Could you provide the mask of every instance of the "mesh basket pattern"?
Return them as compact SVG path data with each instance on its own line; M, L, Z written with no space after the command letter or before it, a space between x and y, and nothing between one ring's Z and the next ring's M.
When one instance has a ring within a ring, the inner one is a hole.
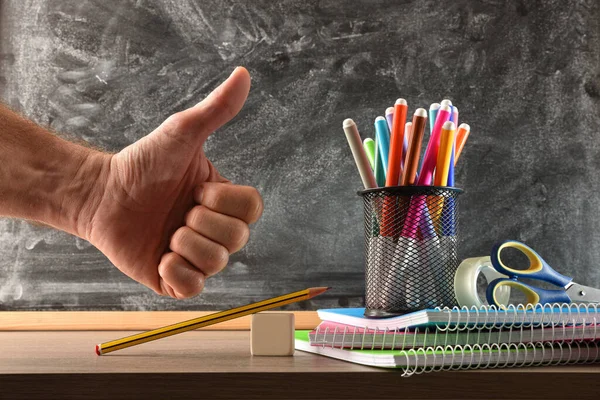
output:
M459 264L457 254L457 197L463 191L455 188L411 186L413 187L390 187L366 190L359 193L364 199L366 267L365 276L366 280L365 315L371 317L385 317L435 307L452 306L456 305L454 290L454 275Z

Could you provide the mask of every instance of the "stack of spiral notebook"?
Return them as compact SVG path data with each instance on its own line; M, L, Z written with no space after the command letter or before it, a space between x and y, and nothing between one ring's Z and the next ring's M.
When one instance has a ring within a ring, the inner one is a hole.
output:
M402 369L406 375L420 372L461 369L551 365L558 364L594 362L600 361L600 305L549 305L510 306L506 310L493 307L440 309L429 309L396 317L381 319L368 319L363 317L364 308L332 309L318 310L321 323L314 331L296 331L295 349L371 366Z

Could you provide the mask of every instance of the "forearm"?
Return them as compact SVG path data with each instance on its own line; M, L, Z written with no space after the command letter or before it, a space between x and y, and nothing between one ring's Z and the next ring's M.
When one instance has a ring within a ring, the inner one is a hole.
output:
M85 235L84 216L91 214L91 200L98 197L92 193L97 189L96 185L104 174L109 162L109 156L105 154L64 140L58 137L0 105L0 216L23 218L40 222L82 237Z

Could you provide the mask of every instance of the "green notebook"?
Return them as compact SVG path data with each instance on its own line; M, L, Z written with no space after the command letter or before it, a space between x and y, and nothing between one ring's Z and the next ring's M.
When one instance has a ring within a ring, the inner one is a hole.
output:
M521 343L463 346L433 347L404 350L353 350L337 348L325 345L314 346L309 343L309 330L300 330L295 332L295 348L298 350L322 355L346 361L369 366L388 368L401 368L406 375L421 371L461 369L550 365L568 362L595 362L600 361L600 348L597 341L590 341L555 343Z

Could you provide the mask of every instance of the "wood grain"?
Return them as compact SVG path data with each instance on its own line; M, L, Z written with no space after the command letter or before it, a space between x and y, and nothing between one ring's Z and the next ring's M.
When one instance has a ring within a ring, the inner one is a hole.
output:
M147 330L203 316L212 313L203 311L153 311L149 312L127 311L77 311L73 312L65 311L41 311L7 312L0 312L0 331L21 331L26 330L37 331L60 330L86 331L93 330ZM251 316L246 316L204 328L201 330L250 330ZM295 311L295 329L312 329L318 325L320 321L315 311Z
M249 332L218 331L190 332L99 357L94 354L94 344L125 335L129 332L89 332L0 332L0 398L10 392L10 399L67 398L88 399L179 398L192 396L196 398L293 399L306 399L431 398L526 398L533 399L596 398L600 388L600 369L596 366L566 366L543 368L524 368L432 373L404 378L396 371L371 368L297 351L293 357L251 357L249 347Z

